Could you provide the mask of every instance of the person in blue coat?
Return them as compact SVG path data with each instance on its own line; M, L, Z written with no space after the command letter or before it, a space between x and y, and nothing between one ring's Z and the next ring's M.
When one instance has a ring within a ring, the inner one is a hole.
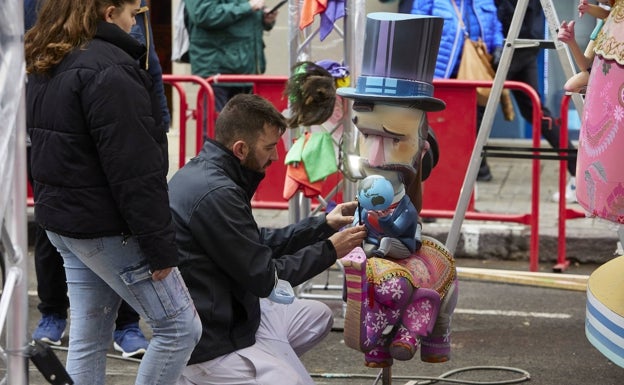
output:
M504 36L502 30L502 25L497 14L497 9L493 0L401 0L399 7L400 13L405 13L437 16L444 19L443 31L434 74L434 78L451 79L456 78L462 57L464 40L466 34L473 40L482 39L488 48L488 52L492 55L492 65L496 70L502 51ZM480 182L492 180L492 176L485 158L483 158L477 178ZM479 127L484 111L484 107L477 107L477 127ZM463 16L461 21L458 15L458 11Z
M502 31L502 26L497 16L497 8L492 0L402 0L399 7L399 12L443 17L444 21L443 32L435 69L434 78L456 78L461 59L464 37L466 32L472 40L482 39L493 57L493 64L498 64L502 50L504 37ZM463 18L464 29L462 26L452 1L454 1Z
M67 287L62 257L50 242L43 228L37 225L35 228L34 245L35 270L37 279L37 291L40 302L37 307L42 315L32 335L32 339L37 339L55 346L61 345L67 323L67 310L70 304L67 295ZM166 99L162 79L162 69L155 48L145 0L141 0L140 4L142 12L136 16L136 23L132 28L130 34L141 43L147 47L148 53L145 57L147 62L142 64L147 70L153 80L153 85L162 114L162 128L168 131L171 118ZM114 334L114 348L125 357L141 358L148 348L148 341L139 326L140 315L124 301L119 309ZM24 22L26 32L35 24L38 12L45 0L24 0ZM30 168L30 147L28 147L28 175L32 186L33 183Z

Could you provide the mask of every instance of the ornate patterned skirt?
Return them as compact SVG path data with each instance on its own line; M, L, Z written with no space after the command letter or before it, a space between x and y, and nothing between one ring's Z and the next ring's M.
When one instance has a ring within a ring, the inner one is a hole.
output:
M617 0L596 39L595 43L595 56L588 85L579 140L576 180L577 180L577 200L590 216L595 216L620 224L624 224L624 0Z
M624 223L624 67L613 60L608 60L597 54L592 67L586 98L579 141L576 180L577 178L577 200L590 216L596 216L620 224Z

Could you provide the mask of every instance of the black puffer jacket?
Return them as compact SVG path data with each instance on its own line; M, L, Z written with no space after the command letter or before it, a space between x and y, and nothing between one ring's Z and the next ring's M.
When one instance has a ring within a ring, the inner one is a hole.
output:
M139 67L137 60L145 54L145 47L114 24L99 22L96 37L84 47L72 51L48 75L29 75L26 92L27 108L27 125L32 142L32 170L34 183L36 221L45 228L62 235L77 238L93 238L118 235L136 236L152 270L178 265L174 231L169 208L166 175L168 168L167 140L157 100L149 74Z
M325 239L335 232L326 222L325 216L310 217L296 224L280 229L259 228L252 215L251 198L264 174L241 167L240 162L230 151L215 142L207 141L198 156L189 162L170 179L171 206L177 233L176 238L180 254L180 269L201 319L203 328L201 339L190 357L189 365L201 362L253 345L260 320L259 297L267 297L275 285L275 274L295 286L324 271L335 262L337 255L332 243Z

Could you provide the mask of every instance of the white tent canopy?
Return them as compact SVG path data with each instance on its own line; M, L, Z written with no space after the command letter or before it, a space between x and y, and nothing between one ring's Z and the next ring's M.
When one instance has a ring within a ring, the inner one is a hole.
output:
M5 266L2 295L0 301L0 333L6 324L5 338L0 344L0 356L6 365L6 383L21 385L27 383L27 361L23 359L27 341L27 275L26 176L26 146L24 102L25 74L23 39L24 35L23 2L12 0L0 0L0 202L0 224Z

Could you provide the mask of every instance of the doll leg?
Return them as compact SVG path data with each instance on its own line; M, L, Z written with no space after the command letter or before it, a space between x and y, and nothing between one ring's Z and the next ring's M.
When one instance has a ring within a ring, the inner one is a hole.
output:
M440 307L440 296L435 290L423 288L419 288L414 292L412 301L403 311L401 324L389 347L390 353L393 358L400 360L408 360L412 358L418 348L419 341L417 340L422 336L426 336L432 332L437 318Z
M374 256L381 257L388 257L396 259L405 259L411 255L411 251L399 240L395 238L387 237L383 237L378 248L372 252Z
M393 363L393 359L390 355L387 345L387 340L383 339L379 344L379 345L370 351L365 353L365 366L372 368L383 368L391 366Z
M450 359L451 341L451 321L453 312L457 303L458 293L458 282L456 279L450 288L441 304L439 313L438 313L433 331L429 335L421 337L421 360L424 362L434 363L445 362Z

